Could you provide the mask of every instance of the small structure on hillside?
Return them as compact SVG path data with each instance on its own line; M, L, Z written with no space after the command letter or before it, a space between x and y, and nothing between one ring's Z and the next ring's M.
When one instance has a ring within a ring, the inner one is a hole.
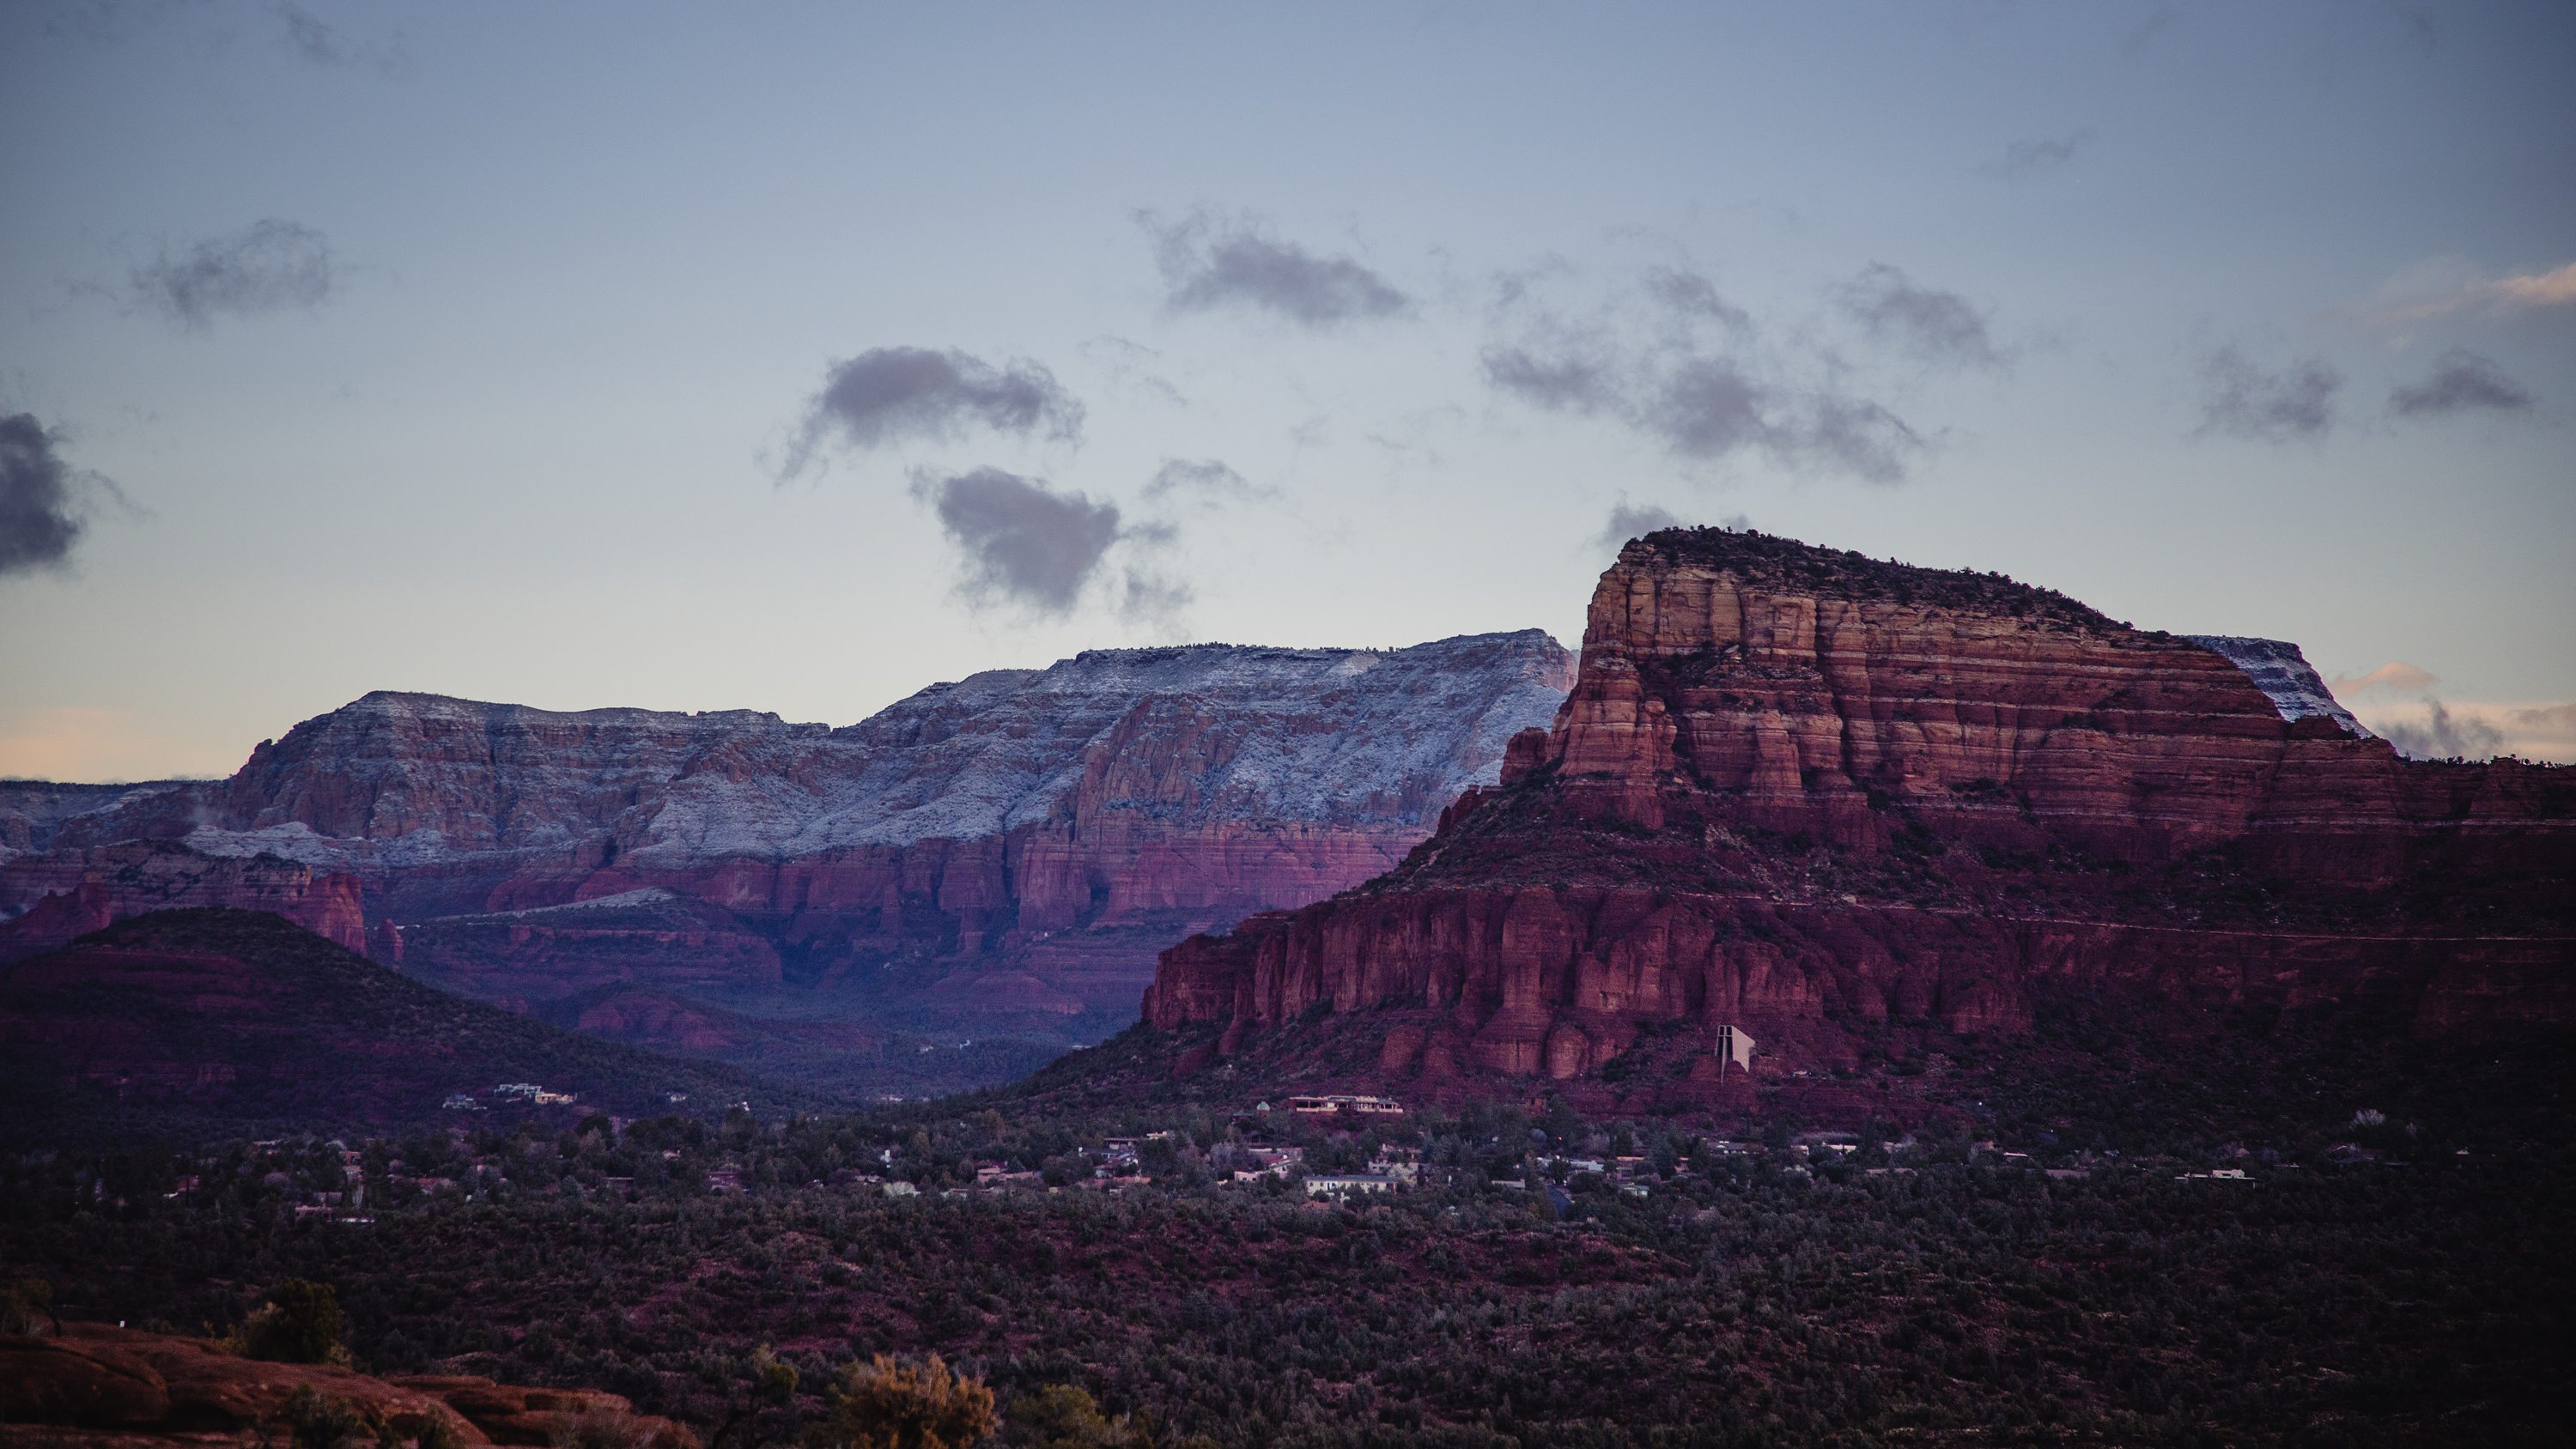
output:
M1401 1116L1404 1110L1396 1100L1379 1096L1336 1094L1292 1096L1288 1101L1292 1112L1307 1115L1331 1115L1346 1111L1358 1115L1382 1115Z
M1715 1027L1715 1053L1721 1064L1719 1069L1722 1077L1726 1065L1731 1064L1743 1068L1748 1076L1755 1049L1755 1040L1740 1027L1729 1024Z

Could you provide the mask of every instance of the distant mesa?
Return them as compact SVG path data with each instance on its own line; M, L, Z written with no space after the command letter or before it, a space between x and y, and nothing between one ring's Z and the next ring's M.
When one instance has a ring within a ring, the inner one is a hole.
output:
M49 949L144 910L230 905L275 912L434 985L655 1047L848 1076L851 1089L918 1091L999 1079L1132 1023L1159 951L1191 934L1354 887L1398 863L1466 787L1496 781L1512 735L1552 718L1574 674L1568 651L1534 629L1384 651L1208 646L1090 651L1042 670L1001 670L930 687L852 727L794 724L766 712L548 711L417 694L375 693L260 745L231 779L120 788L0 782L0 962ZM989 1043L930 1055L897 1077L877 1048L904 1031ZM755 1022L839 1023L833 1033Z

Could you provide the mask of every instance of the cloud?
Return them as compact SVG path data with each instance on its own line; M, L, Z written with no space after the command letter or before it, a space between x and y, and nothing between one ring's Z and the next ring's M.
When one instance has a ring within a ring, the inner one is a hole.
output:
M1147 500L1160 500L1184 494L1205 505L1215 506L1227 503L1260 501L1277 497L1278 489L1253 484L1231 466L1215 460L1166 459L1142 492Z
M1788 438L1767 416L1775 401L1771 390L1753 380L1731 359L1694 358L1673 371L1646 413L1647 424L1676 452L1689 457L1714 458L1748 447L1780 447Z
M2374 690L2414 692L2427 689L2437 682L2437 677L2412 664L2392 660L2358 676L2337 675L2327 681L2328 689L2339 697Z
M2493 757L2504 744L2504 732L2480 714L2465 713L2455 716L2439 699L2426 700L2421 719L2383 719L2372 725L2376 733L2389 740L2399 753L2415 759L2480 759Z
M1938 364L1998 368L2005 364L1981 312L1961 294L1919 285L1899 269L1882 263L1869 266L1843 291L1842 306L1876 340L1891 341L1924 360Z
M1874 483L1893 484L1901 481L1909 462L1928 448L1925 440L1897 415L1874 401L1828 393L1812 398L1804 429L1791 437L1791 449Z
M1658 266L1647 269L1643 281L1644 289L1650 297L1671 312L1686 318L1703 317L1715 320L1732 329L1749 331L1754 323L1747 312L1724 299L1708 278L1687 269Z
M73 497L77 476L55 450L60 439L31 414L0 416L0 577L63 565L84 528Z
M2496 362L2455 347L2436 359L2433 373L2421 383L2392 390L2388 404L2389 411L2405 417L2438 416L2473 410L2524 411L2535 406L2535 397L2502 372Z
M1490 386L1552 411L1615 417L1683 458L1715 461L1753 450L1793 468L1843 471L1879 483L1900 482L1910 462L1928 448L1924 439L1893 412L1873 401L1826 388L1803 394L1758 380L1737 359L1713 355L1684 355L1657 374L1638 380L1608 361L1575 353L1496 345L1484 349L1482 369Z
M291 0L283 0L273 8L284 28L288 44L298 56L309 63L325 67L365 67L396 75L408 67L408 57L398 33L389 45L379 46L359 42Z
M2369 299L2350 310L2369 320L2396 327L2469 311L2499 314L2576 304L2576 261L2553 268L2491 276L2467 259L2441 255L2410 265L2380 285Z
M1494 345L1484 348L1481 359L1483 373L1488 383L1523 400L1551 410L1587 414L1616 409L1621 402L1611 366L1601 361L1568 352L1542 354L1523 347Z
M187 328L202 329L223 315L250 316L293 308L313 308L328 300L345 276L322 232L301 224L270 217L232 235L202 241L178 255L167 252L131 274L134 298Z
M2069 163L2093 138L2090 130L2080 130L2060 138L2034 138L2017 140L2009 144L2000 157L1979 167L1984 174L2005 179L2020 179L2050 171Z
M2191 436L2222 434L2258 441L2284 441L2322 436L2332 428L2334 397L2343 383L2341 373L2320 359L2302 359L2280 372L2264 372L2232 344L2210 354L2203 364L2202 420Z
M1891 409L1852 390L1828 359L1805 358L1810 382L1797 379L1794 356L1786 359L1747 312L1727 301L1706 277L1684 268L1657 265L1644 273L1638 287L1662 324L1626 309L1627 325L1574 324L1546 312L1530 317L1521 339L1490 342L1480 352L1480 370L1487 386L1518 401L1552 412L1611 418L1683 459L1715 462L1754 452L1792 470L1848 473L1874 482L1895 483L1931 445ZM1866 272L1853 300L1879 328L1891 329L1920 345L1961 358L1999 359L1981 316L1960 297L1912 285L1893 267ZM1706 338L1668 324L1677 317L1686 324L1713 318L1727 329L1723 338Z
M2576 762L2576 703L2559 703L2505 708L2502 715L2506 750L2527 759L2549 760L2563 763Z
M1682 526L1682 519L1657 505L1632 505L1623 501L1611 508L1603 530L1594 539L1595 544L1614 550L1633 539L1655 531Z
M2509 275L2492 283L2491 291L2498 298L2529 307L2540 307L2576 304L2576 262L2570 262L2547 272Z
M1168 633L1181 632L1185 611L1195 600L1195 591L1185 584L1148 568L1130 567L1124 570L1115 606L1121 618L1133 623L1146 624Z
M1169 380L1151 368L1162 356L1156 350L1115 335L1104 334L1084 341L1078 349L1083 356L1105 369L1113 383L1127 385L1174 407L1188 407L1189 399Z
M1201 211L1168 226L1149 211L1136 217L1153 241L1166 290L1166 304L1175 311L1201 311L1226 306L1246 306L1270 312L1311 327L1328 327L1349 321L1392 316L1409 309L1412 300L1370 268L1347 256L1325 256L1270 236L1254 218L1223 220Z
M1085 411L1044 366L1021 359L999 369L960 350L891 347L873 349L828 367L823 385L809 403L784 470L790 477L802 472L827 440L835 437L850 447L873 448L912 439L947 440L961 436L969 427L1062 440L1078 437Z
M2365 725L2409 757L2424 759L2483 759L2507 754L2527 760L2576 764L2576 703L2468 703L2431 698L2364 706L2355 710Z
M916 473L912 487L915 497L932 505L946 534L965 554L965 574L959 589L977 607L1016 603L1038 614L1068 614L1120 535L1120 511L1112 502L1095 503L1080 492L1057 493L1040 481L987 467L947 477Z

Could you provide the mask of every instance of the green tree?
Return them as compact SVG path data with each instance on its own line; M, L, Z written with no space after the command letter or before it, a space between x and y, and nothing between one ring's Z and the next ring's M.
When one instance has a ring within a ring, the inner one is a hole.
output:
M301 1279L287 1279L271 1292L267 1301L223 1341L226 1347L244 1357L277 1362L346 1364L349 1356L343 1342L344 1320L333 1286Z
M998 1423L993 1393L981 1380L954 1372L934 1353L925 1360L907 1364L879 1354L869 1362L848 1364L834 1388L832 1410L808 1431L808 1441L818 1449L965 1449L992 1432Z

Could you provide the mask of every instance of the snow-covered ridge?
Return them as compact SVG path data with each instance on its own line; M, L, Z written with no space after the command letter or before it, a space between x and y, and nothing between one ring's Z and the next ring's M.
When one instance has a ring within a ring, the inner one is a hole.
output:
M2194 635L2183 637L2228 659L2242 669L2273 703L2284 721L2323 716L2359 738L2375 737L2338 703L2297 645L2284 641L2238 636Z
M1469 784L1492 782L1511 734L1550 721L1572 678L1572 657L1541 631L1453 638L1395 651L1212 646L1090 651L1040 670L995 670L927 688L863 721L837 729L747 709L689 714L623 708L565 712L383 691L304 723L259 751L237 776L158 803L157 835L178 809L189 845L219 856L266 852L320 866L364 871L561 856L611 843L614 857L649 866L989 837L1041 823L1077 832L1111 816L1176 828L1424 825ZM93 840L117 833L117 819L83 821Z

